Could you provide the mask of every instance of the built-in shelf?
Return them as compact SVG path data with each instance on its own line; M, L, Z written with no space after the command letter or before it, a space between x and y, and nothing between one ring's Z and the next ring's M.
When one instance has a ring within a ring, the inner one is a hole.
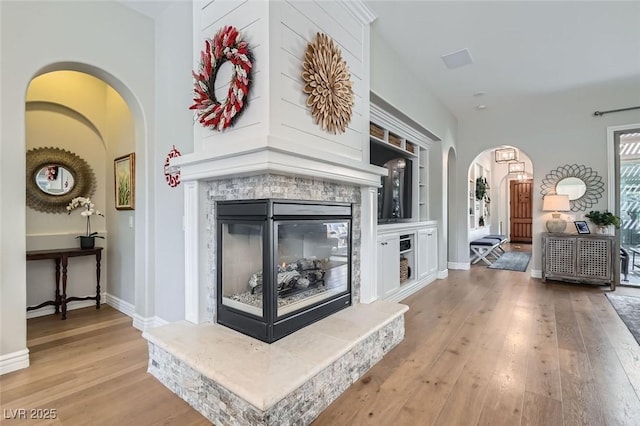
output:
M429 220L428 198L429 194L429 180L428 172L429 156L428 152L432 141L425 135L408 126L375 105L371 103L370 142L372 150L381 146L391 151L398 153L411 162L414 172L411 178L412 194L411 221L424 221Z
M485 229L489 227L490 213L490 204L484 200L480 200L476 199L476 180L479 178L484 178L490 182L490 170L478 163L473 163L470 168L469 175L468 200L469 220L469 229ZM484 225L480 225L480 218L483 217ZM490 187L487 187L487 191L489 191Z
M388 142L388 140L384 140L370 134L370 141L379 144L408 156L413 157L418 157L418 154L405 149L403 145L407 142L401 142L400 146L395 145L392 143ZM413 149L417 151L417 147Z

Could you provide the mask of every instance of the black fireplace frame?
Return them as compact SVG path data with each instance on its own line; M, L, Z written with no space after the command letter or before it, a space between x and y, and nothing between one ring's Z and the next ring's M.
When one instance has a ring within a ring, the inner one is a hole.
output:
M229 200L216 202L216 238L217 246L216 319L218 323L265 342L272 343L300 329L351 305L352 301L352 204L337 202L277 199L257 199L255 200ZM340 220L349 221L349 236L347 248L348 270L346 291L337 294L330 298L278 317L277 312L277 296L275 291L269 291L271 286L264 284L262 288L263 306L263 318L250 313L222 304L222 232L224 224L262 224L263 277L270 277L269 281L273 283L276 278L275 263L278 250L275 234L276 222Z

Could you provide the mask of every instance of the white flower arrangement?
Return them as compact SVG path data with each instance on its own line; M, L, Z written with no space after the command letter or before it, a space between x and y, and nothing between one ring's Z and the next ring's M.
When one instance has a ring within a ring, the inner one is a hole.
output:
M105 238L103 237L97 236L97 232L91 232L91 216L96 215L104 217L104 214L94 208L95 206L88 197L77 197L72 199L66 208L69 215L75 209L81 207L85 208L80 212L81 216L86 217L87 222L86 225L86 237L92 237Z

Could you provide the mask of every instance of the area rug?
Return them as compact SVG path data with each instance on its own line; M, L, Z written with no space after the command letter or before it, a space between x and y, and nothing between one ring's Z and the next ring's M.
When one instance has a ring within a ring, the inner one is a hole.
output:
M616 295L608 293L605 293L607 297L619 316L628 328L639 344L640 344L640 297Z
M494 262L487 268L495 269L517 271L522 272L526 271L526 269L531 258L531 253L525 252L520 252L510 251L505 253L504 253Z

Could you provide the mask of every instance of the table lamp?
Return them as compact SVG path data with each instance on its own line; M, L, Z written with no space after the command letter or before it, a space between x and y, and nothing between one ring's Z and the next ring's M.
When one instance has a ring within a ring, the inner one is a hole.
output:
M546 195L543 200L543 211L553 211L551 219L547 220L546 225L548 231L552 233L562 233L566 228L566 221L560 218L560 211L570 211L570 203L568 195L557 195Z

